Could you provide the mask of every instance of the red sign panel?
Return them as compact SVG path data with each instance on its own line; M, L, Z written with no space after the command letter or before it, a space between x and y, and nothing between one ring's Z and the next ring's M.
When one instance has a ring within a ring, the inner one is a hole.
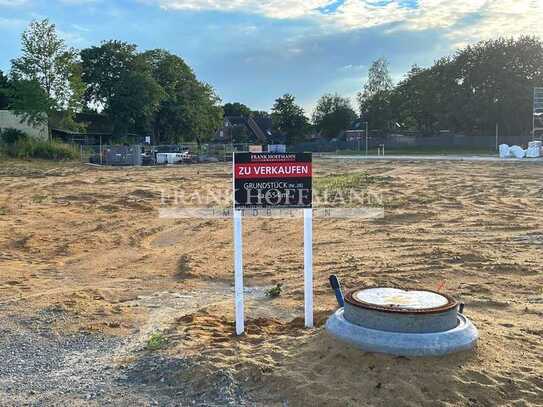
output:
M286 153L236 153L234 157L234 195L236 208L264 208L277 207L300 208L311 208L312 202L312 159L311 154L301 153L292 154Z
M280 178L289 178L312 177L312 167L311 163L251 163L249 164L239 164L235 165L235 175L236 179L256 179L269 178L273 179Z

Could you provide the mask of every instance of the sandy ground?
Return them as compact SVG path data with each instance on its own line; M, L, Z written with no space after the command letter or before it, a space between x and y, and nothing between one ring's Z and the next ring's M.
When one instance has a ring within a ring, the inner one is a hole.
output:
M240 338L233 336L232 262L231 221L216 219L159 219L158 208L173 206L176 198L190 199L192 206L220 207L229 205L215 193L219 190L228 198L232 175L227 164L149 168L110 169L68 164L9 162L0 163L0 356L10 361L0 368L0 405L107 404L124 405L407 406L542 406L543 398L543 165L519 162L361 161L321 160L314 165L322 186L335 187L338 174L351 174L349 188L383 196L385 219L370 221L319 219L314 223L315 315L318 327L309 331L303 328L303 289L302 220L247 219L244 226L247 296L247 334ZM463 301L481 336L477 350L443 358L411 359L364 353L335 342L325 332L322 325L336 306L327 279L334 272L347 288L378 285L440 289ZM281 297L269 300L263 292L278 283L284 284ZM158 350L145 349L150 337L158 334L164 346ZM196 192L211 193L215 198L199 204Z

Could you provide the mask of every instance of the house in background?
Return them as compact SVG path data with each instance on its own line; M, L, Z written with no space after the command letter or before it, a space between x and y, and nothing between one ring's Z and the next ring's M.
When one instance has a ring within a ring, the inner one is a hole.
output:
M35 125L27 123L22 116L17 114L13 111L7 110L0 110L0 130L4 130L10 128L19 130L31 137L42 140L48 140L49 137L47 120L42 124L37 124Z
M264 145L273 144L284 144L285 140L285 136L280 134L272 129L272 122L271 118L259 117L254 118L250 116L225 116L223 126L216 134L212 141L216 143L232 143Z
M90 112L88 113L77 113L74 120L78 123L82 123L85 127L85 131L80 132L57 128L52 128L52 137L63 142L82 145L94 145L105 144L109 145L129 143L130 144L145 144L149 136L148 134L137 134L131 133L120 135L115 133L113 124L107 116L99 113Z

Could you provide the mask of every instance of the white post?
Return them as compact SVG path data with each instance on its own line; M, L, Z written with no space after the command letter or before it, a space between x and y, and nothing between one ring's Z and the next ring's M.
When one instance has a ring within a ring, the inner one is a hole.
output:
M242 232L242 220L241 211L237 210L234 210L234 253L235 261L234 259L235 267L235 309L236 333L238 336L244 334L244 298L243 275L243 255Z
M305 301L304 305L305 311L305 325L308 329L314 327L313 318L313 262L312 239L312 209L310 208L304 210L304 297Z
M500 127L498 123L496 123L496 151L499 151L500 147L498 145L498 137L500 134Z
M369 133L368 135L369 127L368 123L366 120L365 127L366 145L365 144L366 156L368 156L368 143Z

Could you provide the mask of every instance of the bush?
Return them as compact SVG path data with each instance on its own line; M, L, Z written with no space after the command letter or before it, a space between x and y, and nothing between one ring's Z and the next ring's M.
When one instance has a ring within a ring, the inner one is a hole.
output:
M8 128L2 131L0 130L1 139L4 143L9 144L13 144L19 141L25 140L29 137L22 131L17 129L12 128Z
M23 137L18 137L14 142L10 142L4 137L5 133L3 131L2 136L3 143L0 146L0 151L10 157L24 159L35 158L51 160L72 160L78 158L78 153L72 146L54 141L46 141L38 140L28 137L23 133ZM9 140L13 140L10 135Z

